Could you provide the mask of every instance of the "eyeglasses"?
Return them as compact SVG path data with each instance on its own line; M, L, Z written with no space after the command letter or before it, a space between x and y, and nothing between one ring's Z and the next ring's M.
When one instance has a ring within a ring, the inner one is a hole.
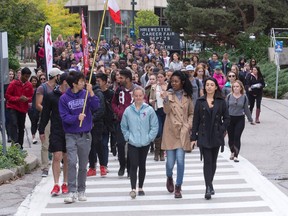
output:
M205 71L198 71L199 73L203 72L202 73Z
M46 80L46 78L40 78L40 80Z
M230 75L227 77L231 78L231 77L235 78L235 75Z

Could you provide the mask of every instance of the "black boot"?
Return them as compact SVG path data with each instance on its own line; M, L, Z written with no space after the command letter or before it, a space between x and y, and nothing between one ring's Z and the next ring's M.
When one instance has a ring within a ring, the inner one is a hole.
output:
M167 177L166 187L168 191L168 192L173 193L174 191L174 187L173 178L171 177Z
M212 184L211 185L211 195L215 195L215 191Z
M205 198L206 200L210 200L211 198L212 192L211 191L211 187L209 186L206 187Z
M181 186L179 186L175 185L175 190L174 197L177 198L182 198L181 190Z

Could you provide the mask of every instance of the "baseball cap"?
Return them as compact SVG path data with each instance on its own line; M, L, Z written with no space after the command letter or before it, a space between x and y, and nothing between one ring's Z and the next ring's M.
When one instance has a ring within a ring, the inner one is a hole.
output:
M219 65L216 65L215 68L215 70L221 70L223 68Z
M60 74L62 74L62 72L57 68L52 68L49 73L49 76L54 77Z
M186 71L194 71L194 67L191 65L187 65L186 67Z

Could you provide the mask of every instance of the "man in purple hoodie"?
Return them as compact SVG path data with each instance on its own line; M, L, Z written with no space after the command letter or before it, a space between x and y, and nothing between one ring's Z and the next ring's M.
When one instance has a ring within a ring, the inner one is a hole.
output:
M60 97L59 106L59 112L62 120L63 128L65 133L66 145L68 160L68 184L69 196L64 199L64 203L72 203L76 201L78 191L78 201L86 201L87 199L85 195L86 183L86 176L88 160L91 144L91 136L90 132L92 128L92 112L96 110L99 106L99 98L95 96L91 84L87 84L87 91L89 92L86 105L85 112L82 114L86 92L84 88L85 84L85 78L83 74L75 71L71 71L66 80L70 88L68 88L65 94ZM78 156L78 177L76 168L77 160ZM79 125L82 120L82 126Z

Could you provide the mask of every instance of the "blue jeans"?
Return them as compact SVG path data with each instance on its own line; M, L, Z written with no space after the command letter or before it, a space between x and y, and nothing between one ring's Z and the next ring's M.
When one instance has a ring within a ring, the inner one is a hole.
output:
M170 150L166 150L167 159L166 164L166 176L168 177L172 177L173 175L173 170L176 160L177 162L177 175L176 184L177 186L181 186L183 182L184 170L185 152L183 149L184 148L178 148L176 149Z

